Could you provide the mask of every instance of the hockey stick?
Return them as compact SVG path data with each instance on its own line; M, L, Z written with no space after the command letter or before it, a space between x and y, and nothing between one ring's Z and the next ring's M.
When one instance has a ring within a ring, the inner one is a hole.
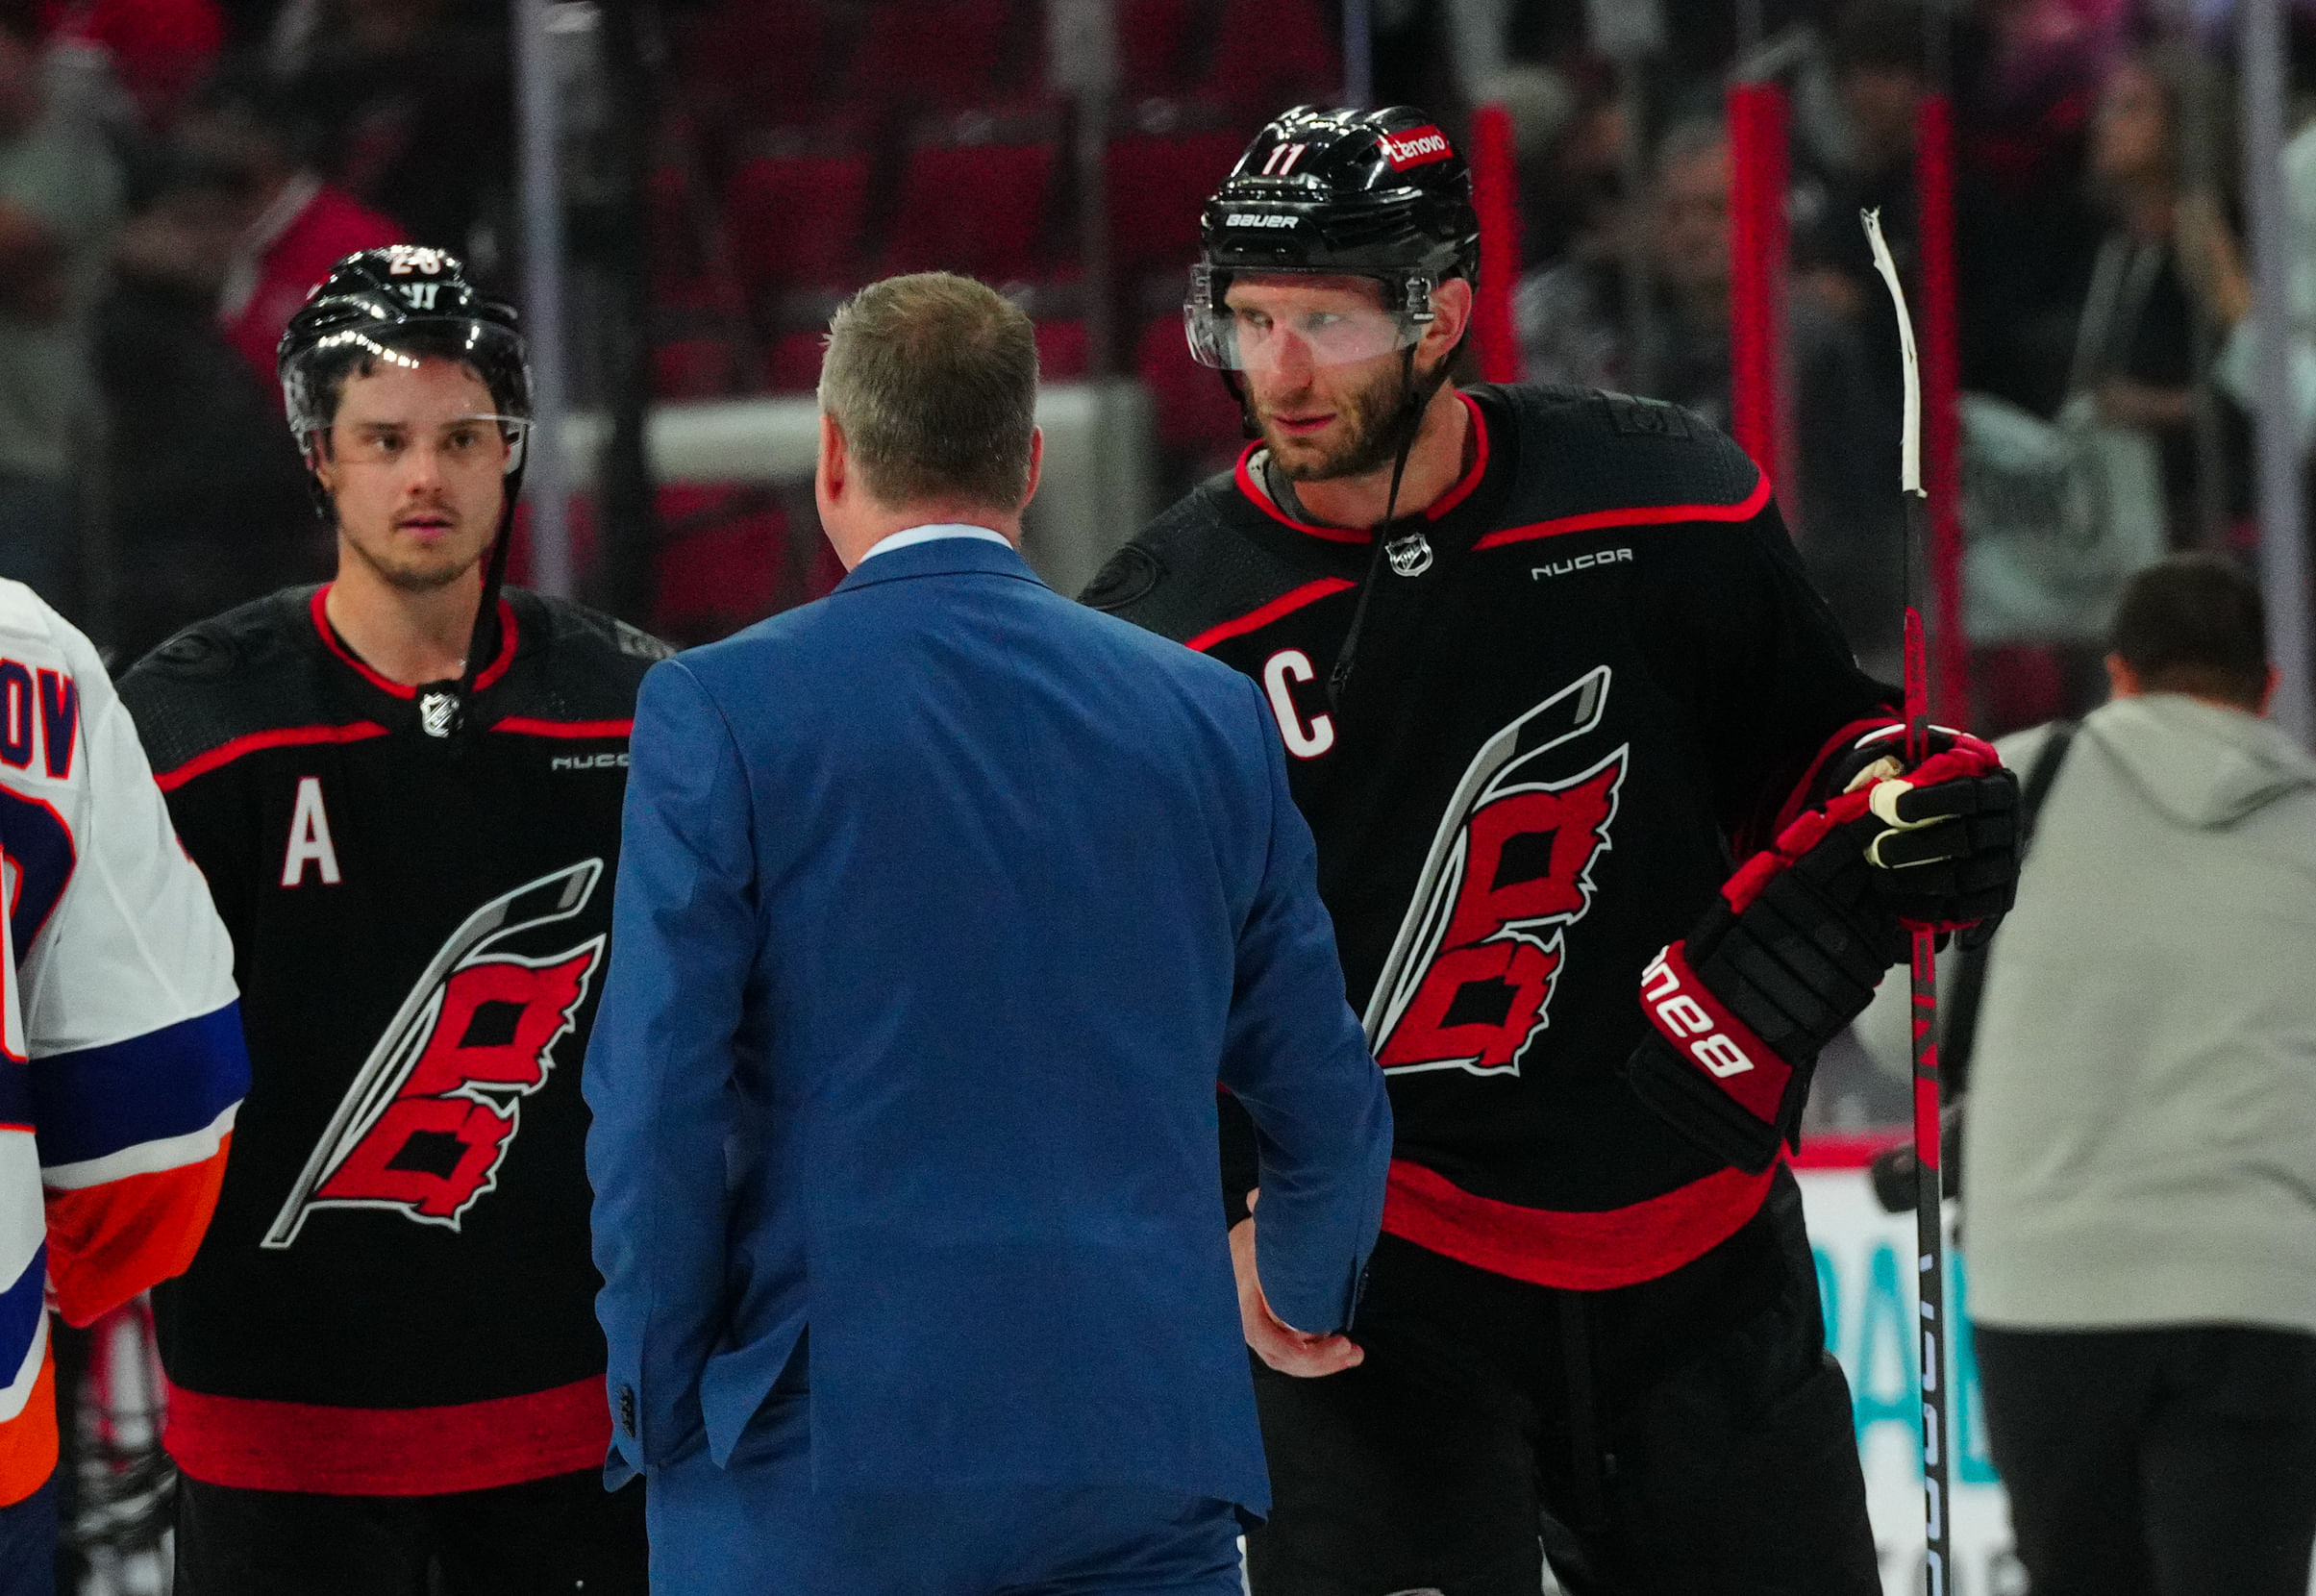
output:
M1944 1239L1941 1185L1941 1099L1936 1041L1937 993L1934 934L1918 928L1912 932L1910 965L1921 1365L1926 1541L1926 1596L1944 1596L1949 1554L1948 1394L1945 1380ZM1928 756L1928 686L1924 626L1911 593L1914 549L1928 544L1928 500L1921 480L1921 387L1916 346L1905 294L1875 210L1860 213L1878 269L1893 299L1904 362L1902 485L1905 502L1904 669L1906 760L1911 766Z

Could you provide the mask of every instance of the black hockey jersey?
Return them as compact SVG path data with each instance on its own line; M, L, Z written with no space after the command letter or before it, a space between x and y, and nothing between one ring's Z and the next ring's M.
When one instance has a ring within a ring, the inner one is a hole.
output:
M1769 837L1830 746L1892 716L1893 693L1859 672L1830 614L1805 580L1760 471L1734 444L1685 411L1590 390L1481 387L1462 394L1478 436L1473 468L1423 515L1396 521L1338 703L1329 686L1373 557L1369 534L1296 521L1256 484L1257 449L1162 515L1107 564L1085 600L1226 661L1260 682L1276 713L1297 799L1312 827L1350 995L1390 1085L1398 1135L1383 1229L1440 1253L1542 1285L1600 1289L1655 1278L1703 1254L1756 1211L1771 1180L1718 1166L1643 1107L1617 1073L1644 1032L1638 979L1649 960L1694 922L1742 853Z
M326 620L323 588L284 591L186 631L142 661L120 685L178 827L232 935L253 1071L214 1220L190 1271L157 1295L157 1327L171 1396L165 1444L188 1475L217 1484L344 1494L426 1494L489 1487L600 1465L610 1439L603 1344L595 1320L580 1071L606 955L633 706L642 674L665 648L635 631L577 606L513 590L502 602L496 657L478 679L467 730L447 736L446 698L388 682L356 657Z

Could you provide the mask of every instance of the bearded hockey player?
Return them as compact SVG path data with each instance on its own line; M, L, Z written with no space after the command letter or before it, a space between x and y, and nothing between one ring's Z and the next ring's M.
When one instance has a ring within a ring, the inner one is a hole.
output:
M1879 1591L1846 1381L1826 1351L1814 1268L1783 1147L1794 1139L1815 1057L1907 952L1906 922L1955 929L2001 912L2015 878L2014 782L1977 739L1941 733L1921 767L1902 770L1892 692L1861 674L1800 567L1762 473L1732 443L1682 410L1616 394L1449 382L1472 311L1478 235L1463 159L1422 112L1304 110L1266 127L1208 207L1185 320L1194 353L1229 380L1258 436L1232 473L1202 486L1116 555L1085 598L1243 669L1266 691L1318 849L1350 994L1389 1080L1399 1126L1383 1231L1353 1335L1367 1357L1348 1373L1302 1380L1249 1312L1249 1342L1279 1360L1257 1374L1276 1512L1248 1543L1257 1596L1367 1596L1429 1585L1454 1596L1533 1596L1542 1549L1571 1592ZM1243 1225L1253 1167L1244 1118L1225 1108L1226 1205Z
M513 311L484 297L443 252L397 245L342 260L287 327L278 356L288 418L337 536L337 579L324 587L284 591L187 630L123 683L187 849L207 876L236 947L254 1077L212 1230L188 1274L157 1301L157 1331L171 1392L165 1444L183 1472L176 1542L179 1596L621 1593L645 1588L640 1491L603 1495L610 1425L590 1259L580 1069L605 957L633 702L642 673L665 650L605 616L500 585L530 414L528 371Z
M232 950L198 873L182 853L132 725L92 645L24 585L0 581L0 848L8 891L7 945L0 952L0 1596L52 1596L57 1563L59 1428L45 1291L67 1322L82 1326L190 1262L212 1210L249 1071L231 975Z

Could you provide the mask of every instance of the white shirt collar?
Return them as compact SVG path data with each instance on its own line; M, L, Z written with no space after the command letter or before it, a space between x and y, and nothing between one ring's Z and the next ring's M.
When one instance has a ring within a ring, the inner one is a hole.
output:
M942 523L919 526L889 535L871 546L861 558L861 563L880 555L918 544L945 538L973 538L1011 546L1005 536L992 529L960 523Z

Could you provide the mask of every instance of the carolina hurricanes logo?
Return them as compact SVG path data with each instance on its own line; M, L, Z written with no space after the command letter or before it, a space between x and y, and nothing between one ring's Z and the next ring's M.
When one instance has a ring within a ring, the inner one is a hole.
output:
M1587 911L1593 892L1590 867L1608 844L1629 752L1623 746L1578 775L1550 781L1538 766L1544 756L1600 724L1611 671L1600 666L1499 732L1481 749L1451 799L1364 1020L1370 1041L1385 1072L1458 1069L1481 1075L1517 1075L1522 1053L1544 1027L1563 957L1562 933Z
M467 1209L494 1186L497 1171L520 1128L520 1099L543 1085L555 1062L554 1048L572 1029L607 943L601 935L560 953L535 959L506 951L505 944L522 934L574 916L585 908L604 871L601 860L587 860L520 887L482 907L438 949L358 1073L261 1244L276 1249L290 1246L309 1213L323 1208L378 1208L457 1231Z

